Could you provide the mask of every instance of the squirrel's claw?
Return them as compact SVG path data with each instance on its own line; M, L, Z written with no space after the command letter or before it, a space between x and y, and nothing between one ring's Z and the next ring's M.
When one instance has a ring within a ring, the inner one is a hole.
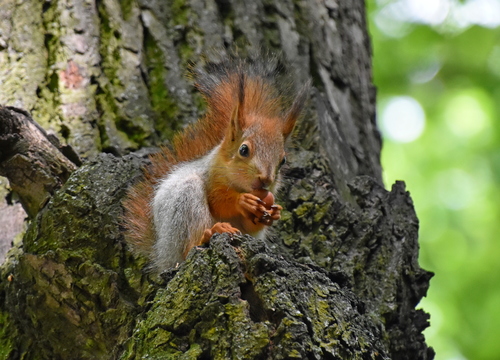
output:
M271 209L270 216L270 217L273 221L278 220L281 218L281 211L283 208L279 205L272 205L270 211Z
M272 225L273 221L273 220L270 213L266 211L263 216L259 219L259 222L267 226L268 226Z
M268 207L264 206L266 203L255 195L247 193L244 193L239 195L238 204L239 210L242 215L255 225L260 224L258 223L268 226L272 226L273 222L280 219L281 215L280 213L283 208L279 205L275 204Z
M237 206L239 207L239 211L247 218L253 219L251 218L255 217L258 219L262 218L262 217L266 211L264 204L265 204L261 199L254 195L249 193L243 193L239 195Z

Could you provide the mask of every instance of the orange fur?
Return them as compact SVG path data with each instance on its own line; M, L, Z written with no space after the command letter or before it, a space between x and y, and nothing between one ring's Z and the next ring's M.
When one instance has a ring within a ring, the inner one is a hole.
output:
M125 210L123 221L126 228L126 240L139 252L150 256L155 240L155 235L151 210L151 202L154 196L155 188L159 181L169 173L174 165L181 162L192 161L205 155L216 146L222 143L221 151L216 155L216 165L221 169L215 169L207 187L208 191L207 197L212 215L217 220L239 217L238 204L239 196L243 189L238 189L238 184L231 183L223 176L230 158L238 149L238 145L225 140L233 112L238 108L238 118L243 131L253 126L258 129L259 136L270 138L265 143L284 142L283 136L288 136L299 113L293 109L302 106L305 96L300 94L292 105L290 111L283 113L283 109L288 106L287 100L274 85L275 79L267 74L260 74L261 68L242 61L230 61L211 68L214 72L199 73L196 85L208 104L206 115L197 122L188 126L184 131L176 135L172 142L172 149L163 146L159 152L150 156L151 164L144 172L144 179L130 188L123 203ZM241 180L245 180L255 175L255 168L241 165L240 176ZM248 226L256 231L261 230L263 225Z

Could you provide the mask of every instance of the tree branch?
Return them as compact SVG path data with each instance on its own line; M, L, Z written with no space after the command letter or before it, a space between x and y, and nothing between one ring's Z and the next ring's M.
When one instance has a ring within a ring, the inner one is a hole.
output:
M17 193L24 208L30 217L34 217L54 192L67 180L69 176L80 164L79 158L70 147L61 146L58 140L55 136L47 134L39 125L34 122L29 114L23 110L13 107L6 107L0 106L0 175L8 178L13 191Z

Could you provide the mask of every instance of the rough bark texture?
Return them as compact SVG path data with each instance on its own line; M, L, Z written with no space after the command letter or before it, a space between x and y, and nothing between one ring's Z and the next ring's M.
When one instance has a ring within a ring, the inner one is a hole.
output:
M76 169L76 165L65 156L64 151L77 163L81 162L78 157L69 147L64 148L60 146L56 137L51 137L36 123L32 120L29 114L19 109L8 107L0 107L0 175L7 177L12 189L19 197L27 213L31 216L35 216L51 196L67 179L72 172Z
M418 267L418 222L409 195L398 181L389 192L381 185L380 138L375 126L375 92L371 80L370 44L366 29L363 0L278 0L100 1L66 0L42 2L6 0L0 15L0 103L25 108L45 129L54 131L86 161L68 180L31 222L22 243L16 243L0 270L0 358L69 358L276 359L432 359L433 351L426 346L422 333L429 317L415 306L427 290L430 274ZM144 272L145 259L134 257L125 246L120 225L121 201L127 187L138 178L145 160L137 155L120 156L130 151L169 139L174 131L196 118L204 110L199 97L183 74L189 62L198 62L202 53L227 46L239 46L241 55L260 48L280 51L300 83L312 77L314 88L305 118L297 128L296 147L289 155L285 186L277 201L286 209L273 237L268 242L247 237L215 236L208 247L195 249L178 269L154 277Z

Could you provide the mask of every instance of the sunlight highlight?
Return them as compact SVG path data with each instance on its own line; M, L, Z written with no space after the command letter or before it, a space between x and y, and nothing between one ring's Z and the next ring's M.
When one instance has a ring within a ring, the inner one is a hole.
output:
M466 138L471 137L490 127L490 117L487 110L487 101L488 97L482 96L479 91L469 90L471 91L464 91L453 97L449 100L444 113L444 117L447 125L455 135Z
M477 25L485 27L494 28L500 26L500 0L468 0L464 1L454 0L396 0L385 3L375 16L375 22L377 26L385 35L398 38L406 35L411 29L409 24L420 24L429 25L442 30L455 32L460 31L473 25Z
M419 102L413 98L408 96L398 96L390 99L382 110L380 123L381 129L385 137L397 142L407 143L415 140L421 136L425 127L425 113Z
M436 25L441 24L446 18L450 10L450 0L405 0L408 16L412 22L425 23L423 24Z
M438 198L444 206L451 210L458 210L466 208L470 205L478 191L478 185L474 178L467 172L462 169L456 168L442 171L437 174L435 181L435 187L437 191Z

